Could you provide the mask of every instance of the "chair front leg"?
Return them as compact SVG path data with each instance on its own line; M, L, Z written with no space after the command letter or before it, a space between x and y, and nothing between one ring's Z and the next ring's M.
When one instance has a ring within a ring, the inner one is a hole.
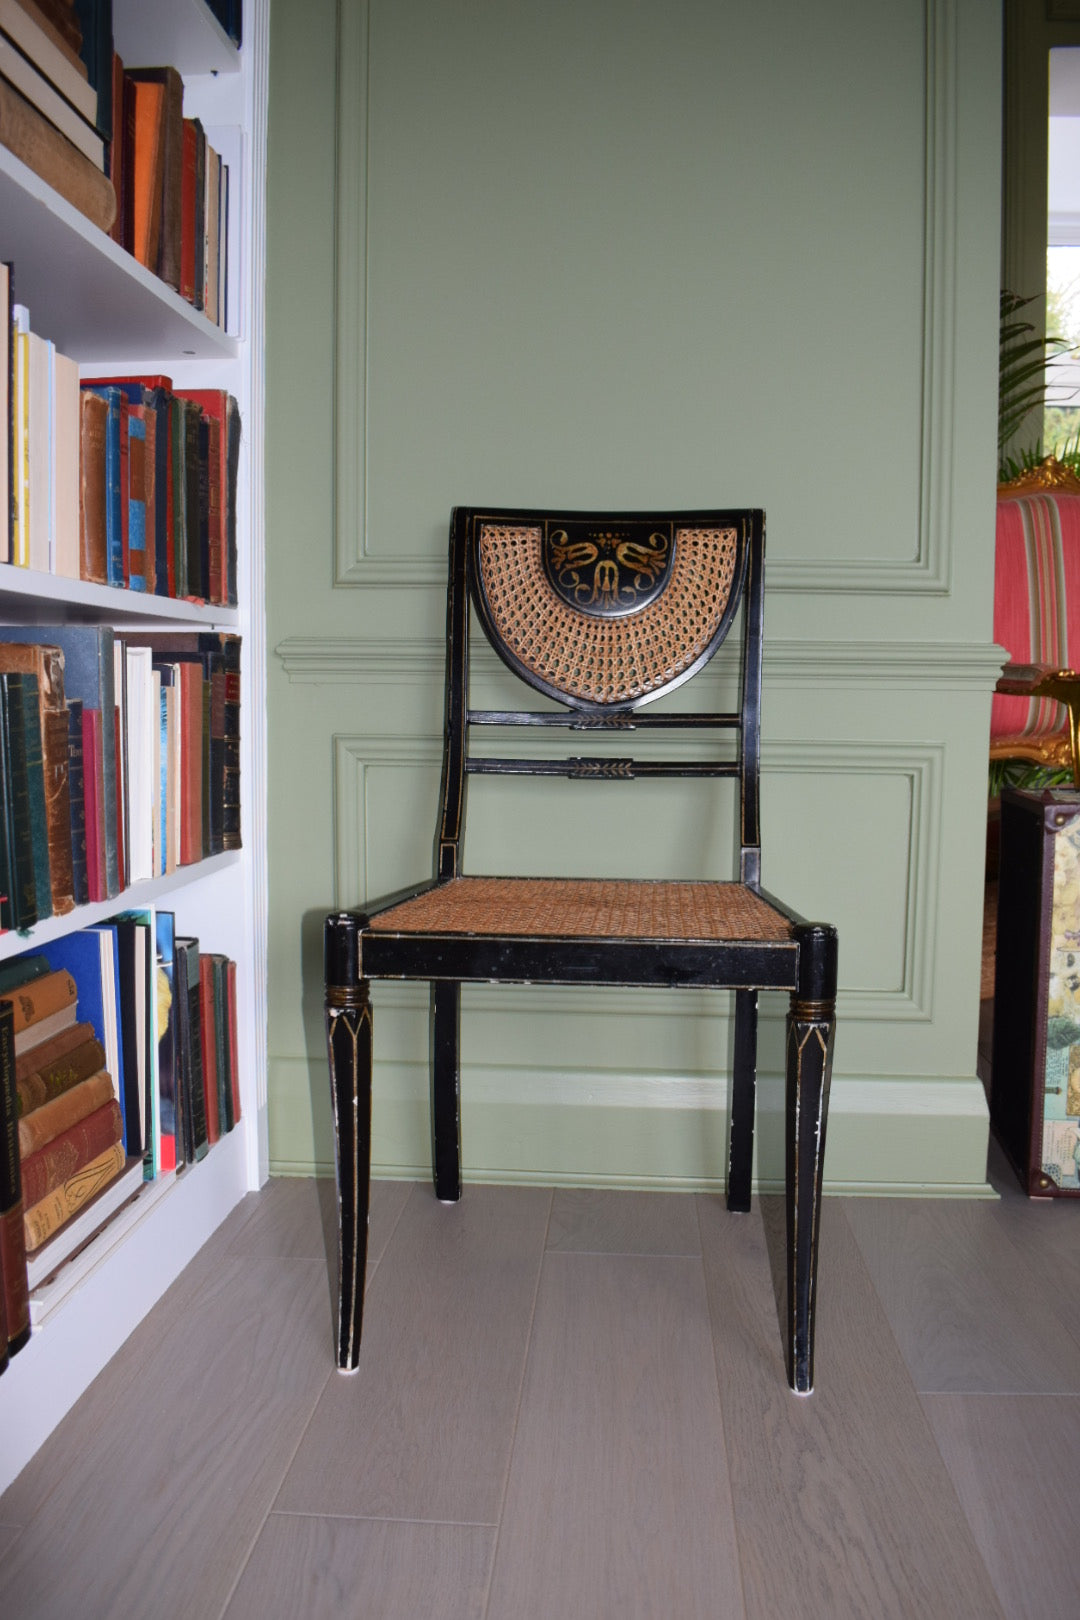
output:
M793 993L787 1023L786 1082L786 1174L788 1302L788 1375L792 1390L805 1395L813 1389L817 1267L824 1154L835 1023L837 940L835 930L815 924L798 930L800 953L798 989Z
M325 1015L335 1135L339 1246L337 1364L342 1371L356 1370L361 1336L369 1218L371 1124L372 1022L368 982L361 977L359 967L361 918L345 913L329 918L325 926Z

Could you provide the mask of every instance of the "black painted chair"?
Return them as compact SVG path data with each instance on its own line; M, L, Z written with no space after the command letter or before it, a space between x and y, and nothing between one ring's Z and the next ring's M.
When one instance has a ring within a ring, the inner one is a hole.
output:
M764 517L756 510L605 514L458 508L451 517L445 742L433 879L357 913L334 914L326 922L326 1010L336 1137L340 1238L338 1366L357 1367L366 1261L372 1049L371 980L430 980L433 1012L432 1121L434 1183L438 1199L455 1202L461 1195L459 1128L459 1012L462 981L721 988L736 992L727 1204L735 1212L750 1208L759 990L790 992L786 1053L787 1357L790 1386L803 1394L812 1388L817 1251L823 1154L834 1026L837 943L833 927L807 922L760 887L759 746L763 604ZM467 778L478 773L569 777L581 781L660 777L733 778L738 787L741 817L739 881L623 880L464 875L463 848ZM561 732L629 735L679 727L709 750L702 759L629 758L596 741L597 754L550 757L473 752L474 738L489 728L518 727L525 739ZM742 660L737 706L732 713L679 712L648 706L698 673L722 644L741 604ZM497 654L524 683L557 704L512 711L469 708L470 603ZM725 753L716 734L734 733Z

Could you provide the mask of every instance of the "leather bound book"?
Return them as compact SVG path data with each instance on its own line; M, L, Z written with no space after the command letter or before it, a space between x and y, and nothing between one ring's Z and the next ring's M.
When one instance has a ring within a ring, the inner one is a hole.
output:
M207 221L206 198L207 176L207 143L204 129L199 119L194 119L195 139L195 206L194 261L195 290L194 305L197 310L206 311L206 241Z
M0 1003L0 1283L2 1287L7 1337L7 1353L15 1354L30 1338L29 1298L27 1285L25 1239L23 1224L24 1201L20 1157L18 1147L13 1016L9 1003Z
M23 713L22 725L26 758L27 780L38 921L52 915L52 887L49 854L49 834L47 821L42 723L36 675L24 672L0 677L18 684Z
M3 918L5 925L18 929L32 926L38 919L24 713L21 674L0 674L0 741L5 757L6 788L4 810L7 823L10 870L9 914Z
M217 1058L216 1015L213 963L208 955L202 954L199 959L199 996L201 1053L203 1086L209 1142L214 1143L227 1128L227 1122L222 1107L222 1097Z
M103 826L104 814L103 750L100 711L84 707L82 712L84 775L84 803L87 877L89 901L94 902L108 898L105 839Z
M131 69L128 76L137 86L150 85L161 93L160 223L157 259L152 267L169 286L179 291L181 287L181 262L183 155L183 82L176 68L168 66Z
M68 716L64 701L63 656L59 647L5 642L0 639L0 672L20 672L35 676L41 702L38 709L44 770L45 816L51 886L52 907L54 914L67 914L74 906L71 869L68 746Z
M134 101L133 206L133 253L137 260L152 272L157 273L161 233L165 153L165 88L162 83L144 80L129 70L127 75Z
M0 78L0 143L36 173L61 196L106 233L116 216L116 197L110 180L7 81Z
M16 1088L20 1120L29 1114L42 1109L102 1070L105 1065L105 1052L90 1022L80 1022L17 1058Z
M104 585L108 580L107 539L106 445L109 413L108 403L102 396L83 389L80 402L80 557L81 578Z
M117 863L115 726L114 635L110 625L53 624L29 626L5 626L2 631L3 640L57 644L65 655L65 688L69 703L74 697L84 702L84 777L88 779L94 754L86 745L86 721L92 710L97 710L97 730L102 763L100 809L103 835L105 839L106 893L91 898L113 898L120 889ZM109 716L109 725L102 724L102 716ZM87 803L89 812L89 785L87 780Z
M181 390L182 397L198 405L203 414L218 426L217 442L210 441L209 564L208 599L216 603L235 605L237 600L236 505L241 424L238 404L233 396L221 389Z
M83 905L89 902L87 869L86 815L83 752L83 703L77 699L72 699L67 706L68 728L68 753L72 889L75 905Z
M84 80L88 78L87 69L79 54L82 42L82 31L75 13L68 0L16 0L17 4L30 16L64 54Z
M92 1211L87 1208L103 1189L116 1181L128 1163L122 1143L115 1143L46 1196L41 1202L26 1209L24 1217L24 1228L27 1254L34 1255L53 1236L84 1210L88 1217L87 1225L78 1234L70 1233L73 1244L79 1244L112 1214L117 1204L101 1200ZM121 1203L137 1190L126 1177L123 1191L117 1190ZM43 1264L52 1266L67 1256L50 1252L48 1258L42 1257Z
M217 1121L211 1136L203 1078L200 991L199 943L196 937L177 936L175 942L176 978L178 1017L178 1041L184 1117L190 1124L191 1157L198 1161L206 1156L210 1142L217 1140Z
M125 508L122 461L123 451L123 413L126 402L120 388L83 382L82 393L95 395L105 401L106 409L104 436L104 538L105 576L97 581L121 588L125 584L123 536Z
M62 1009L73 1005L77 999L77 987L73 976L64 969L57 969L16 988L0 994L0 1000L11 1006L13 1017L13 1033L16 1037L23 1031Z
M125 162L125 101L124 90L125 74L123 61L114 50L111 59L110 88L110 104L107 169L115 191L117 204L115 217L109 232L110 237L120 246L124 247L125 196L129 183Z
M227 972L228 960L222 953L210 953L213 1005L215 1054L215 1069L217 1081L219 1116L223 1133L232 1130L235 1122L233 1111L233 1090L230 1078L231 1053L228 1028L228 993Z
M66 708L43 710L42 721L46 823L48 835L48 851L53 910L55 915L64 915L72 911L75 906L71 832L69 741L69 716Z
M112 1078L105 1070L99 1070L50 1101L20 1117L18 1125L20 1155L26 1158L108 1103L116 1095Z
M194 120L184 118L182 142L181 207L181 228L180 293L189 303L195 305L196 202L197 128Z
M128 443L126 488L127 492L126 579L131 590L145 593L147 589L147 485L146 407L128 398L127 407Z
M203 672L201 663L191 660L180 660L178 664L180 699L180 864L190 864L203 859Z
M239 1074L237 987L237 964L230 959L226 959L226 1008L229 1079L233 1125L238 1124L242 1117Z
M122 1121L119 1103L113 1098L106 1104L34 1153L21 1160L23 1204L28 1207L39 1201L112 1145L122 1140Z

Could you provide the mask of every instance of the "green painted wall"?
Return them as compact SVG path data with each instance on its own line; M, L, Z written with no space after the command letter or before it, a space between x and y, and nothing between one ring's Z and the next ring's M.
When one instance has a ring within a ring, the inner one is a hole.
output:
M988 698L998 666L990 641L995 446L1000 30L979 0L672 1L663 7L606 0L273 0L271 60L268 303L268 559L270 778L270 1160L279 1170L329 1166L333 1149L322 1043L320 925L326 909L388 891L430 870L441 714L444 534L453 503L764 504L769 522L763 792L766 884L841 928L841 996L827 1178L834 1186L980 1188L985 1177L986 1111L975 1072ZM723 999L476 988L465 993L463 1143L469 1175L701 1185L722 1176L726 1085L711 1079L732 1038ZM726 870L731 819L705 788L671 794L613 783L586 821L575 784L491 784L471 797L471 869L524 856L532 871ZM374 1159L382 1173L427 1172L425 995L377 987ZM759 1177L779 1178L782 1004L763 1007ZM498 693L499 667L480 660L483 684ZM732 672L723 659L708 678L719 693Z

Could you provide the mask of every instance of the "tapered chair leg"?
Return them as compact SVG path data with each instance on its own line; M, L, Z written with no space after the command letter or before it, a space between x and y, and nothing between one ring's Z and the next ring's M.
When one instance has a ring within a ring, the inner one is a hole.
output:
M431 988L431 1113L433 1178L436 1196L441 1202L457 1202L461 1196L460 1105L460 983L455 981L435 981Z
M361 1336L368 1233L370 1182L372 1046L371 1004L367 982L358 977L360 918L348 913L329 918L325 927L326 995L326 1029L335 1135L339 1244L337 1367L346 1372L357 1368Z
M731 1116L729 1136L729 1169L727 1191L727 1208L734 1212L746 1212L750 1210L755 1106L757 1045L757 991L743 990L735 993L735 1018Z
M791 1388L808 1395L813 1387L816 1284L822 1180L835 1019L837 941L835 931L815 924L798 930L800 949L799 986L793 995L787 1022L786 1077L786 1170L788 1306L788 1372Z

